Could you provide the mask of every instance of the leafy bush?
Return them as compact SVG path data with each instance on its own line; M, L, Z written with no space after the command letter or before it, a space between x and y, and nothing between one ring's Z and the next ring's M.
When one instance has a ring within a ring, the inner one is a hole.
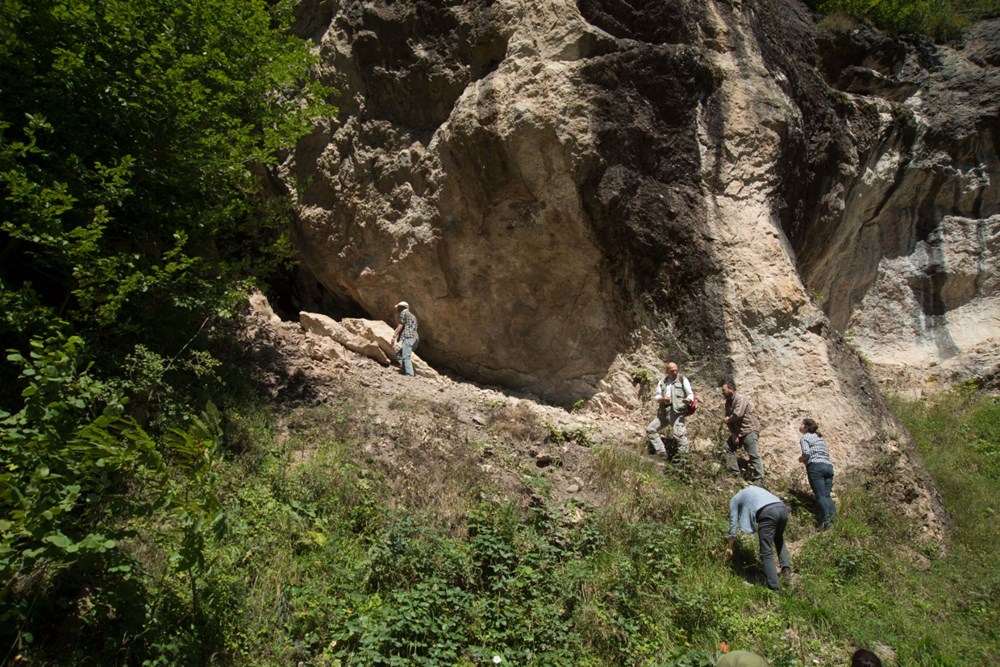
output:
M175 569L190 576L193 604L197 607L196 577L205 570L209 533L219 535L225 517L213 493L211 467L218 434L217 414L211 405L205 417L192 417L189 429L172 429L158 443L132 419L124 415L124 400L88 374L89 366L80 367L84 347L80 338L55 336L45 341L32 341L28 358L13 350L7 359L21 367L21 377L26 383L23 408L15 414L0 413L0 455L5 464L0 475L0 577L4 592L0 599L0 616L7 630L0 638L18 644L32 641L32 633L22 631L55 612L38 599L57 581L80 577L106 581L125 574L117 585L92 586L86 605L106 607L105 620L113 619L119 606L135 604L133 599L118 599L131 578L134 560L120 545L130 537L127 519L148 515L153 507L163 507L171 522L176 546L171 556ZM169 474L168 459L182 475Z
M631 370L630 375L633 383L637 385L644 391L648 391L655 387L657 382L657 379L653 371L642 367L636 367Z
M546 442L552 442L558 444L572 443L586 447L592 446L593 442L589 433L584 427L566 428L560 428L550 424L549 433L546 438Z
M162 461L153 442L134 421L122 416L122 404L116 396L105 402L105 386L88 375L87 368L80 368L81 339L54 337L46 341L33 341L28 358L12 350L7 359L21 367L21 378L28 384L23 391L24 407L15 414L0 413L0 458L4 463L0 478L0 577L6 590L0 605L0 620L9 625L27 620L30 579L41 567L57 570L89 558L95 558L115 548L117 535L95 525L102 511L119 511L139 505L122 480L151 480L162 470Z
M135 355L169 360L191 347L192 338L232 312L250 277L262 278L290 258L283 213L261 199L261 166L275 162L275 152L306 132L317 114L326 112L321 89L305 77L315 58L288 30L293 15L291 2L216 0L112 0L12 0L0 9L0 90L0 289L0 343L26 351L27 341L57 326L87 338L99 370L115 373L138 342ZM16 391L0 395L0 406L15 407Z
M938 38L948 38L957 35L969 21L992 16L1000 15L1000 3L996 0L818 0L811 3L824 13L829 15L846 14L867 22L883 30L895 33L910 32L919 32ZM849 29L849 24L843 21L825 23L827 27L833 29Z
M220 362L214 355L219 324L234 316L251 284L281 271L290 259L283 203L262 198L262 180L278 149L291 146L328 107L324 90L306 76L315 59L304 42L290 34L294 3L283 0L14 0L0 4L0 329L8 363L0 365L0 511L0 639L17 648L46 629L48 648L63 643L72 652L115 663L162 650L151 662L173 662L192 649L209 650L212 604L235 595L233 582L211 578L228 522L216 492L222 441L220 417L213 406L196 411L221 385ZM146 616L171 619L185 634L143 624Z

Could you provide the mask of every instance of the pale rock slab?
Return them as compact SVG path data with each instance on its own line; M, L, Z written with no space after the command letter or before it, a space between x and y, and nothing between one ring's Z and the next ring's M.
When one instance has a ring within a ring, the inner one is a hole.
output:
M356 318L348 318L338 321L328 316L302 311L300 315L300 324L307 333L330 339L345 348L374 360L383 365L388 366L395 363L396 348L392 345L394 330L383 322ZM439 380L441 375L415 354L413 358L414 371L418 376ZM342 359L335 349L328 346L321 346L319 351L332 359Z
M352 351L372 359L385 366L390 365L390 360L382 349L377 340L360 335L349 330L341 323L325 315L302 311L299 316L300 324L304 330L315 335L324 336L333 340Z

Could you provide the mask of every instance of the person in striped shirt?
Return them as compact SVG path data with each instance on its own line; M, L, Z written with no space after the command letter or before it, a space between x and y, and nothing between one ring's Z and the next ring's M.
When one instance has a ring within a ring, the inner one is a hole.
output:
M410 376L415 376L412 360L412 353L419 343L417 319L409 309L409 304L405 301L400 301L396 306L398 317L398 323L393 336L393 344L398 340L402 343L396 357L401 369L401 373Z
M828 444L818 430L818 423L809 418L804 418L798 430L801 434L800 442L801 454L798 460L805 464L809 483L815 495L821 512L820 523L820 529L825 530L832 524L836 511L836 507L831 495L834 476L834 470L829 454Z

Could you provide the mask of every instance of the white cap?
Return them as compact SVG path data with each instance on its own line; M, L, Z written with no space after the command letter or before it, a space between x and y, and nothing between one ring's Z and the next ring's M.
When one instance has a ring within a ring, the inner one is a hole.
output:
M405 301L399 301L401 302L397 303L395 307L398 308L403 307L401 308L407 309L409 308L409 304Z

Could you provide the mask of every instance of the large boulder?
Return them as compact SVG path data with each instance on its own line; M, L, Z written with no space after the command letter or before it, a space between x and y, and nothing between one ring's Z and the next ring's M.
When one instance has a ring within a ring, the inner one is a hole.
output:
M395 362L396 349L393 343L394 329L383 322L357 318L345 318L339 321L325 315L302 311L300 315L300 325L307 333L322 339L328 339L347 349L376 361L385 366ZM412 359L415 374L419 376L439 380L441 375L414 353ZM343 360L344 356L327 344L315 345L316 355L338 361Z
M312 334L329 338L352 351L372 359L385 366L391 364L390 359L377 338L353 331L334 319L325 315L302 311L299 316L300 324L305 331Z

